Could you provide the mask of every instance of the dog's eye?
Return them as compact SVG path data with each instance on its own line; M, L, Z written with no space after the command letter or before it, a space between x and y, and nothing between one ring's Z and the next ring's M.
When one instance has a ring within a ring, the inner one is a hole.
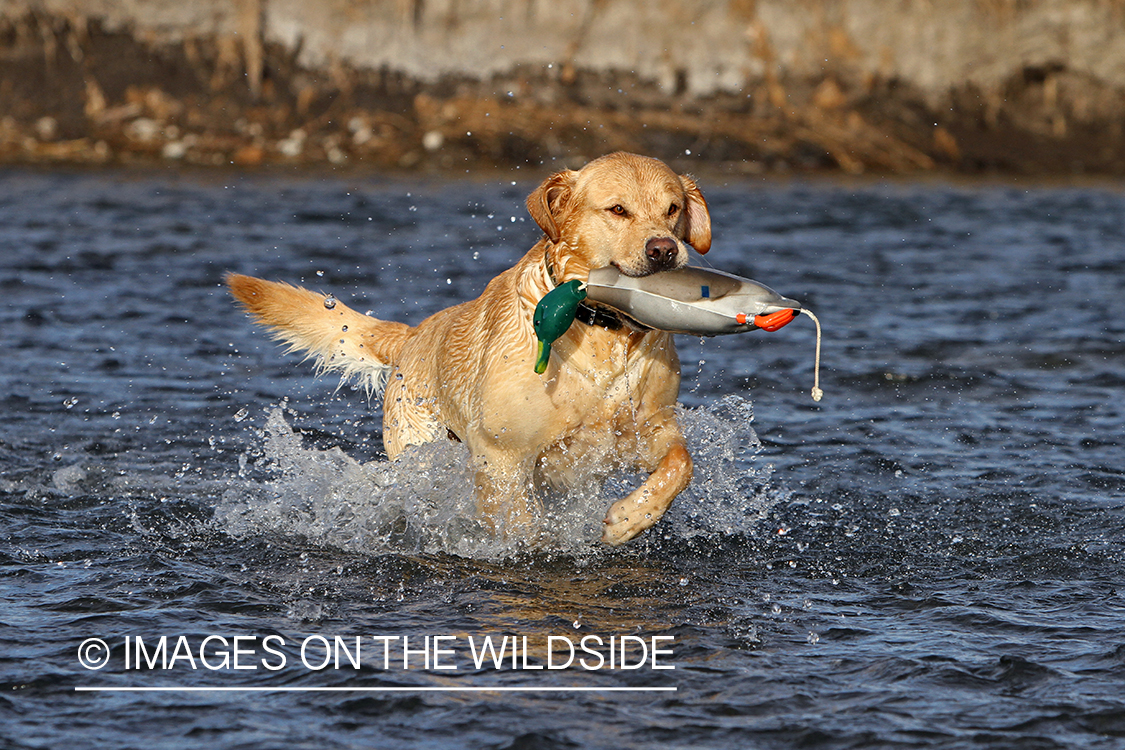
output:
M628 213L625 208L619 204L615 204L615 205L609 208L609 212L619 216L624 216Z
M668 210L668 216L670 217L675 215L679 210L679 206L673 202Z

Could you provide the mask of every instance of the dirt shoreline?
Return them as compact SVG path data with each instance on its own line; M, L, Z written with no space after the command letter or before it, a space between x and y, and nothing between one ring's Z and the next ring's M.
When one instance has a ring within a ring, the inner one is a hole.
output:
M125 28L107 29L95 18L31 13L0 18L0 164L196 165L213 167L320 164L365 169L452 172L514 166L571 166L608 151L623 149L748 174L828 173L906 175L927 173L1049 176L1125 174L1125 92L1060 67L1021 68L993 93L968 83L937 101L900 80L856 79L834 70L813 76L765 77L736 93L693 94L627 73L584 69L568 64L524 65L485 81L450 75L426 82L389 69L359 69L340 62L322 70L305 67L295 50L274 42L262 45L256 75L249 76L245 53L218 37L197 36L177 42L148 39Z

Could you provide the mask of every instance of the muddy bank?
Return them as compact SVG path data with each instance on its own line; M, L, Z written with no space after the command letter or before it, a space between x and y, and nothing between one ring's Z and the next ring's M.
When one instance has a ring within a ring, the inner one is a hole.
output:
M710 7L707 17L692 17L690 3L486 1L460 13L458 2L323 3L308 11L288 2L112 3L30 4L0 0L0 161L81 163L306 164L461 171L488 166L572 164L617 148L753 173L839 169L850 173L991 172L1026 174L1125 174L1125 7L1116 2L994 2L881 5L817 2L783 5L734 1ZM478 6L498 6L487 16Z

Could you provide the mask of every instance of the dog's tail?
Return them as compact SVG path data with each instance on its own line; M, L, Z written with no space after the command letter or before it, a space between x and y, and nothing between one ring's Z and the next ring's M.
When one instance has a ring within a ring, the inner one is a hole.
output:
M290 351L305 351L309 358L315 358L319 370L340 372L344 381L357 376L370 393L381 391L392 368L396 363L403 346L416 329L401 323L384 321L358 313L331 297L290 285L232 273L227 275L226 280L231 292L258 322L273 330L275 337L290 345Z

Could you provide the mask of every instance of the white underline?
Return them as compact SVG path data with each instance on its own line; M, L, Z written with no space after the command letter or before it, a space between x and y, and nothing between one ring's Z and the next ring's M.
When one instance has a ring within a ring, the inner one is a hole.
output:
M77 692L673 692L678 690L676 686L666 687L528 687L524 686L492 687L471 686L467 687L279 687L238 687L234 686L200 687L124 687L102 686L77 686L73 689Z

